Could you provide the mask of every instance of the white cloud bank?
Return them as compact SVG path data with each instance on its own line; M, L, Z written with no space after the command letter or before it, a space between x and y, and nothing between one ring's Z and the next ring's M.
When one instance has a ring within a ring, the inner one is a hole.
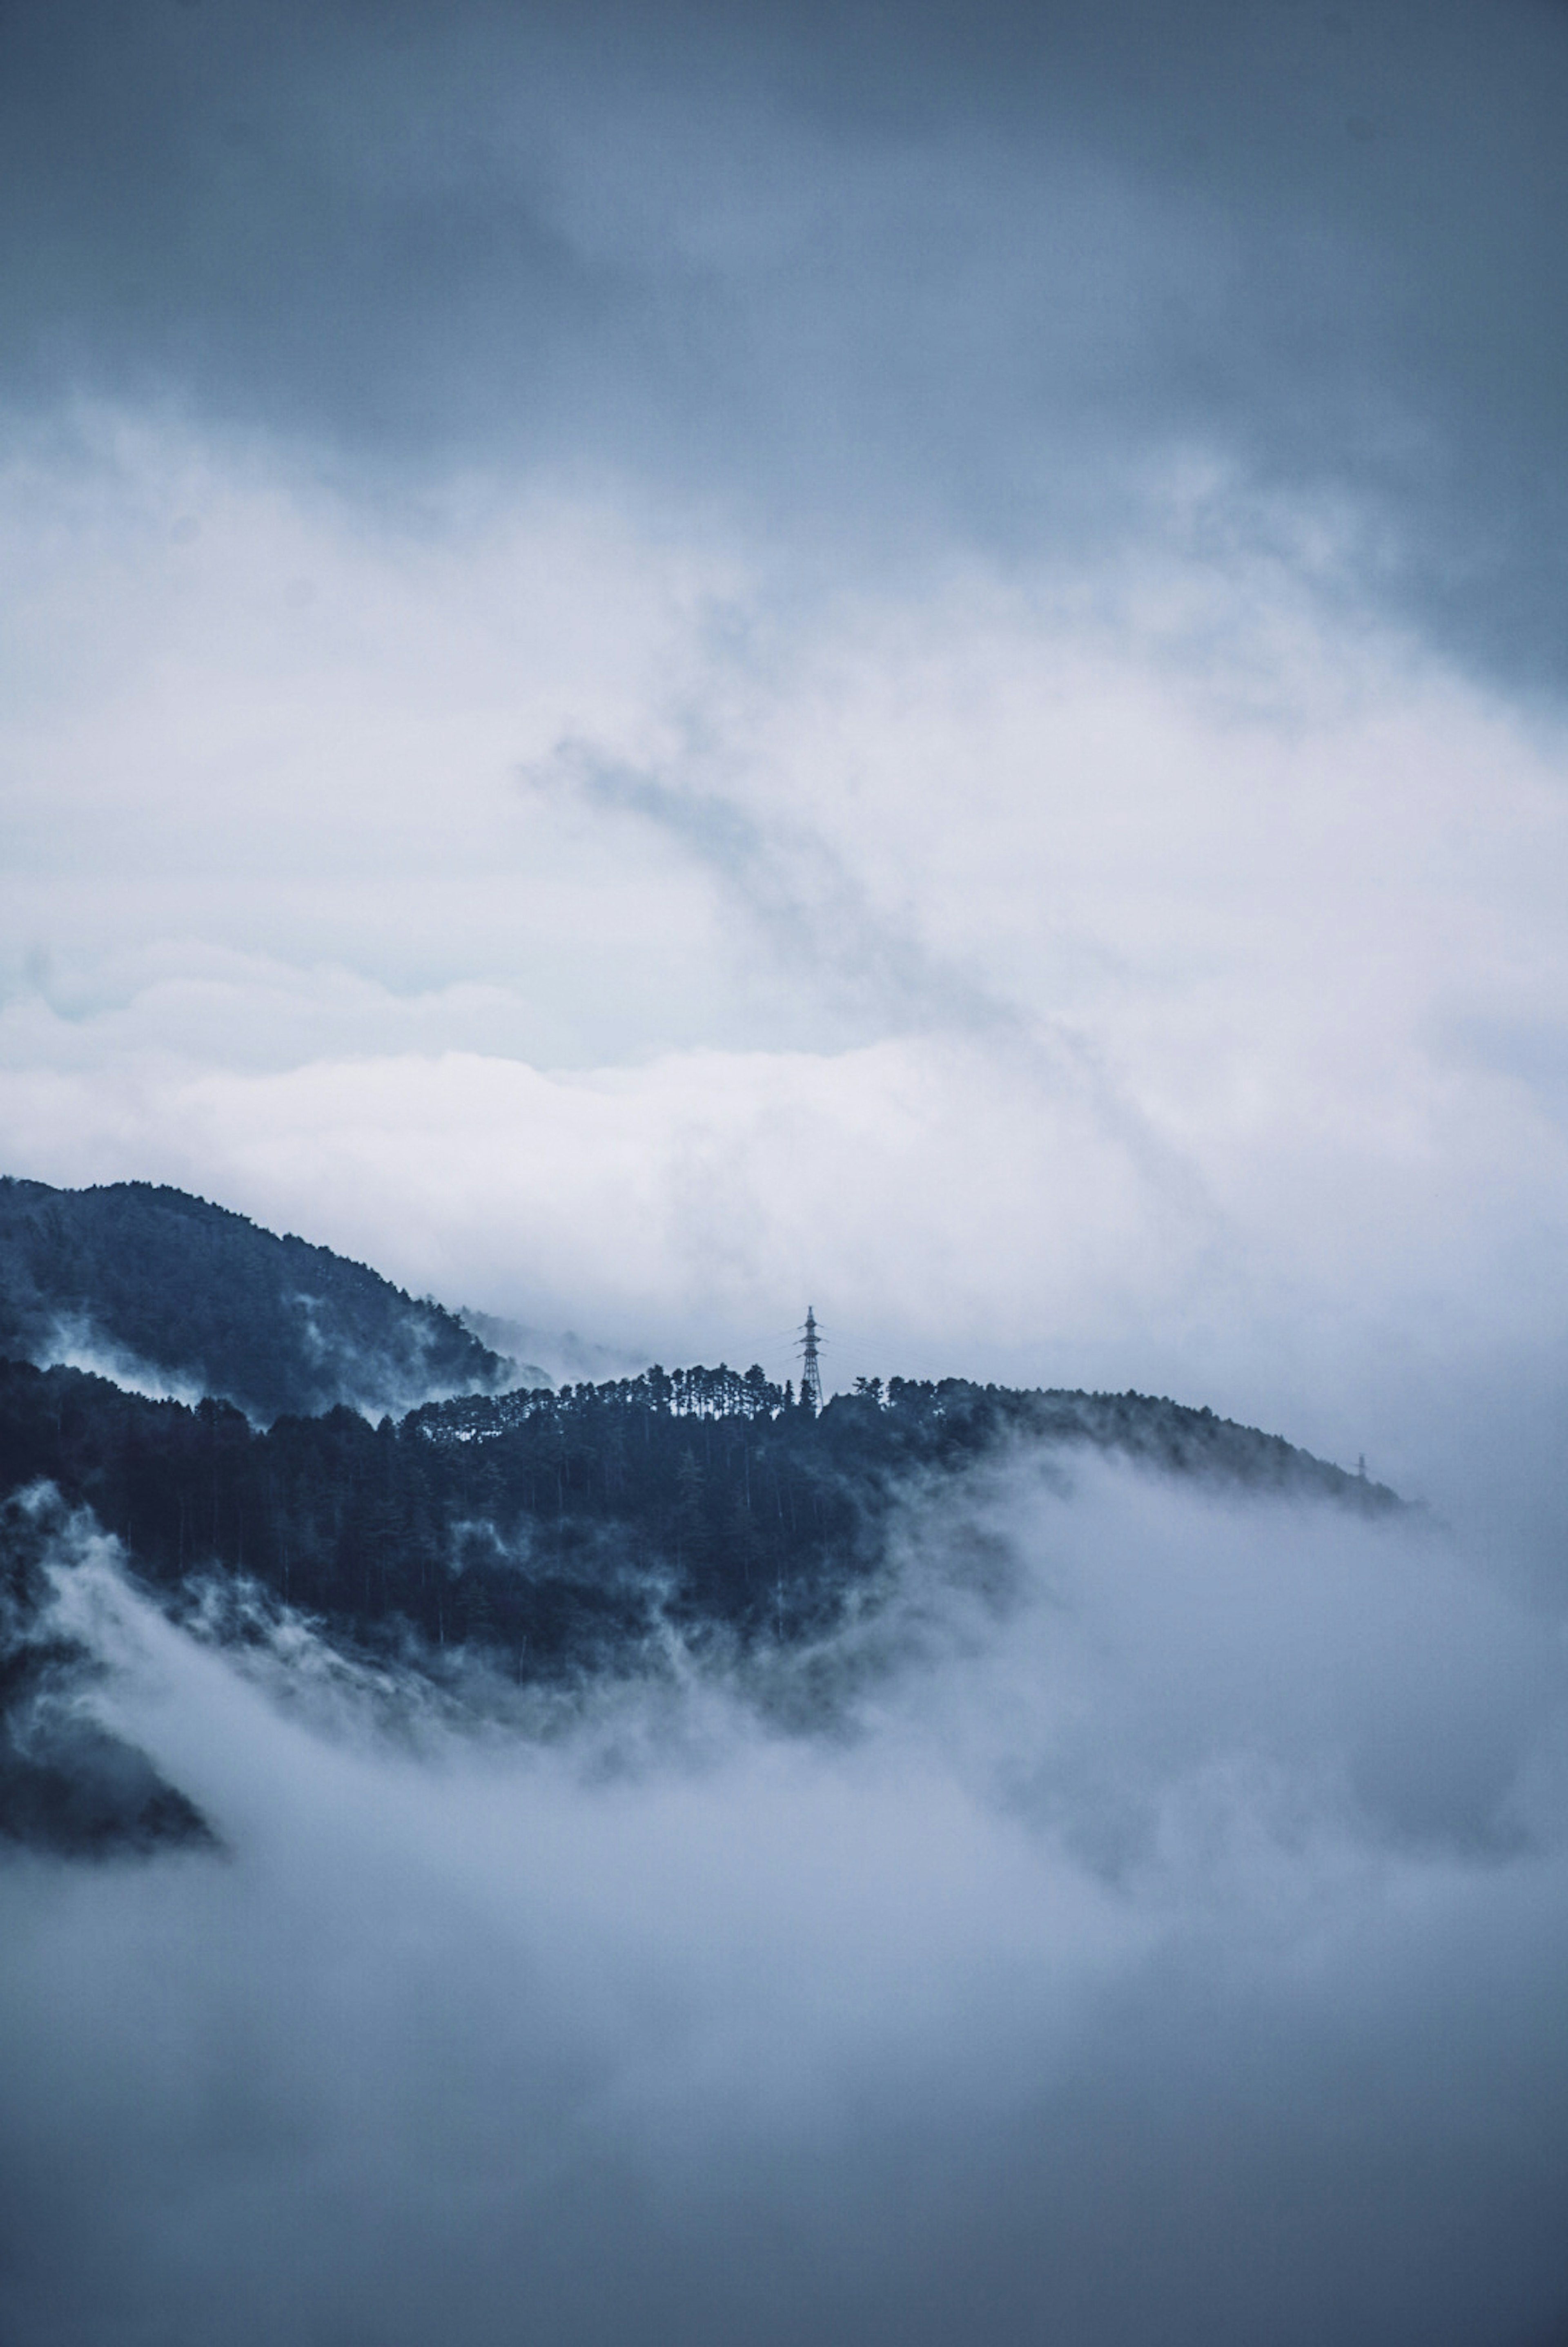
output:
M1562 1612L1521 1604L1431 1532L1209 1498L1092 1464L1071 1493L1028 1458L909 1518L905 1594L890 1615L841 1635L806 1671L841 1707L820 1732L780 1734L722 1677L596 1693L543 1744L419 1720L388 1739L384 1698L252 1653L243 1673L131 1601L101 1555L65 1573L66 1609L109 1665L95 1703L209 1809L230 1855L81 1870L33 1860L7 1867L0 1972L5 2334L22 2347L68 2338L379 2342L654 2341L996 2342L1064 2333L1090 2347L1159 2339L1239 2347L1533 2347L1568 2304L1559 2188L1568 2101L1560 1981L1568 1944L1568 1737Z
M178 1181L453 1299L656 1352L787 1358L779 1341L809 1297L840 1337L836 1370L942 1370L1173 1389L1404 1474L1428 1474L1452 1431L1422 1440L1433 1388L1531 1387L1562 1338L1565 980L1560 922L1568 846L1561 739L1346 613L1333 531L1300 518L1218 538L1236 485L1198 468L1170 497L1172 553L1079 571L963 562L831 584L616 493L467 491L378 524L254 450L88 415L70 445L38 443L5 475L7 630L21 682L0 736L10 842L3 901L13 955L0 1026L0 1110L12 1168L63 1183L138 1175Z

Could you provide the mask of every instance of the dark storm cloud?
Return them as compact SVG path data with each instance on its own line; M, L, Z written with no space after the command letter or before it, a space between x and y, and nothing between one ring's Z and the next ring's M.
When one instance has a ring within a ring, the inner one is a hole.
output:
M1329 529L1319 559L1344 591L1389 599L1472 657L1557 683L1568 592L1563 574L1568 19L1545 5L937 8L278 8L156 5L14 6L3 28L5 372L11 400L47 408L71 390L162 398L299 438L380 482L460 461L598 467L865 548L952 532L1009 548L1099 547L1165 518L1192 543L1299 528L1269 502L1305 503ZM1225 485L1172 517L1162 501L1177 459Z

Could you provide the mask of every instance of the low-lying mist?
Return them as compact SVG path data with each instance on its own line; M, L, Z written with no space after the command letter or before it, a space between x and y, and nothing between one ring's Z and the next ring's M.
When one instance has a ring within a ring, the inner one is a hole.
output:
M1568 1709L1563 1629L1424 1521L1223 1496L1105 1460L1024 1452L906 1505L893 1593L813 1646L722 1663L671 1646L646 1676L534 1696L475 1673L453 1691L348 1664L290 1618L241 1645L169 1623L133 1589L112 1544L77 1525L56 1549L57 1613L104 1666L84 1701L199 1806L224 1848L91 1864L16 1854L0 1867L1 2335L15 2347L514 2347L1062 2341L1065 2347L1543 2347L1568 2332Z

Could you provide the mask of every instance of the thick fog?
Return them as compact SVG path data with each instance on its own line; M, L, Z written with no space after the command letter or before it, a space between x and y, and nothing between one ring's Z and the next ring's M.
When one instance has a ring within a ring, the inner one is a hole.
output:
M56 1183L165 1180L340 1251L493 1328L571 1332L521 1356L570 1377L634 1363L759 1359L781 1380L808 1302L826 1327L828 1385L891 1373L1160 1392L1268 1427L1433 1503L1400 1530L1019 1461L942 1504L911 1496L899 1602L795 1663L694 1661L550 1708L484 1676L442 1697L346 1672L297 1625L238 1654L149 1614L101 1553L63 1563L60 1602L105 1659L90 1699L210 1816L226 1854L0 1871L5 2347L693 2341L1554 2347L1568 2316L1564 1652L1568 773L1563 722L1568 14L1544 0L874 5L19 0L0 20L0 1171ZM59 1349L105 1362L86 1322Z
M1568 2320L1561 2184L1568 2151L1568 1694L1563 1616L1509 1595L1438 1526L1217 1496L1109 1465L1023 1455L904 1512L898 1594L809 1653L734 1665L670 1650L647 1677L544 1700L477 1676L438 1695L338 1664L297 1624L238 1652L168 1624L131 1594L107 1542L61 1537L57 1607L106 1665L85 1702L201 1804L225 1850L90 1864L13 1857L0 1876L5 2270L0 2324L8 2342L468 2342L978 2341L1543 2347Z

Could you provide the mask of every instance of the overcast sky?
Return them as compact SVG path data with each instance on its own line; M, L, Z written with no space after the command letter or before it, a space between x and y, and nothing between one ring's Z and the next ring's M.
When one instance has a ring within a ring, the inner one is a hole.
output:
M1568 7L1543 0L1255 0L500 5L468 0L7 0L0 22L0 1170L54 1181L168 1180L369 1261L413 1290L647 1358L792 1366L791 1331L815 1305L830 1381L901 1371L1160 1391L1270 1427L1435 1503L1382 1526L1023 1458L900 1517L898 1595L758 1688L675 1655L657 1688L599 1687L553 1737L467 1737L286 1627L219 1654L138 1600L82 1523L58 1532L60 1620L104 1665L90 1698L215 1819L227 1856L88 1869L12 1862L0 1945L0 2320L18 2340L500 2343L1065 2342L1118 2347L1558 2347L1562 2336L1568 1333Z
M7 1169L58 1182L164 1178L351 1252L421 1291L647 1353L789 1363L789 1330L813 1301L833 1340L829 1370L972 1374L1170 1391L1269 1425L1438 1497L1509 1491L1542 1556L1556 1535L1565 1204L1568 546L1568 9L1540 5L902 6L50 5L0 21L0 770L5 804L0 1103Z

